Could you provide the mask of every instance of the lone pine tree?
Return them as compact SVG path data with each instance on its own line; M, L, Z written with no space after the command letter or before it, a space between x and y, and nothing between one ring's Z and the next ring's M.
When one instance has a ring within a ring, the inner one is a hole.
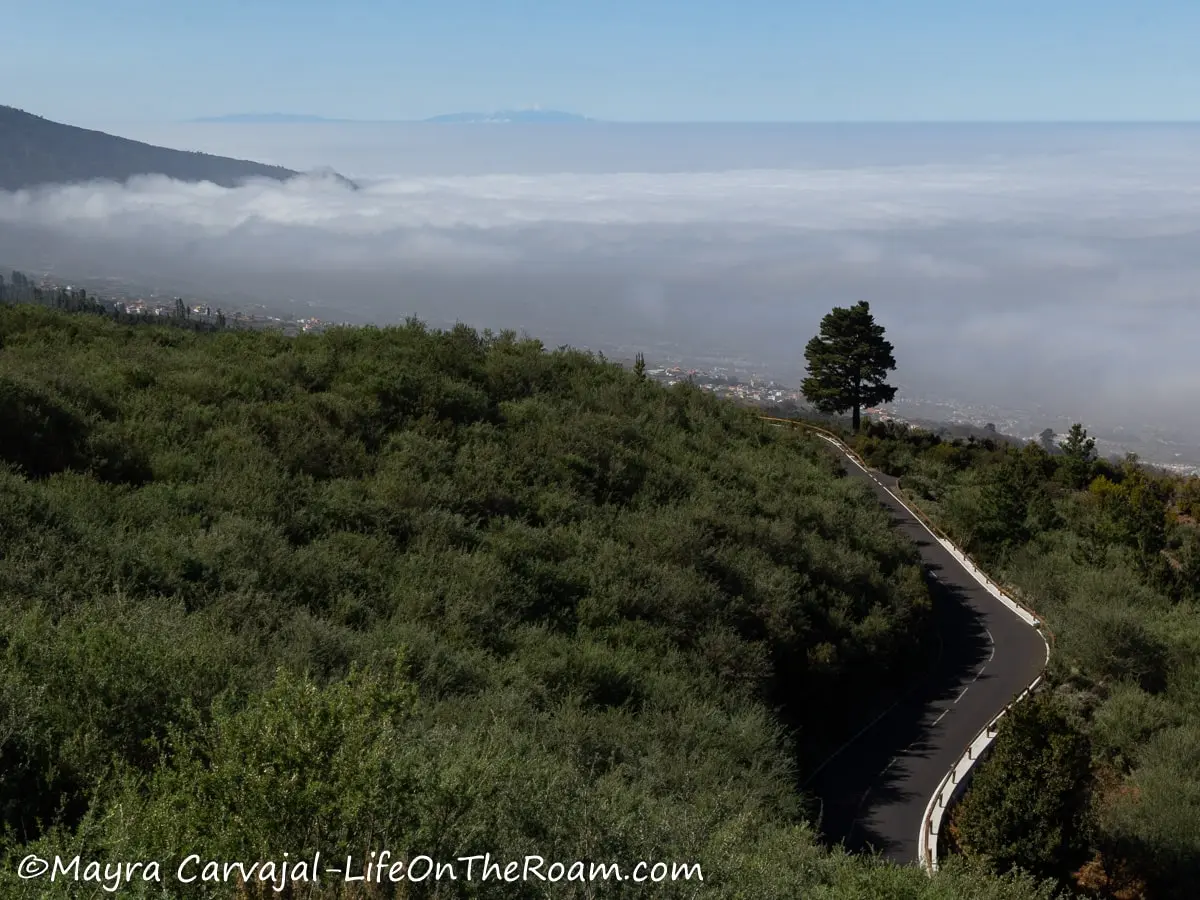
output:
M804 396L820 412L838 414L852 409L854 430L859 431L861 408L893 400L897 389L884 383L888 372L896 368L892 344L885 339L883 327L875 323L867 302L860 302L851 308L835 308L823 318L818 335L813 337L806 346L805 353L809 374L801 386Z

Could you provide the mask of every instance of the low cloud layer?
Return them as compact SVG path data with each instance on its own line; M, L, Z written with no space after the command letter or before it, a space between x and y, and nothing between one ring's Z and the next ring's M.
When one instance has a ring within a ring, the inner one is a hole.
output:
M658 347L758 360L786 378L800 373L803 345L831 306L868 299L897 345L898 380L911 390L1025 407L1034 404L1108 424L1172 423L1200 386L1200 129L1127 128L1102 133L1013 131L993 150L985 133L949 152L926 134L927 153L917 153L911 137L867 153L849 143L844 165L829 145L797 144L786 166L787 147L746 159L774 166L703 171L703 152L646 148L644 171L615 171L569 147L539 171L478 172L486 157L461 165L462 175L438 171L439 154L397 176L381 150L373 172L332 151L324 159L364 185L357 193L321 176L225 189L147 177L122 186L98 183L0 195L0 260L17 264L45 261L63 274L142 276L198 293L207 283L215 295L235 288L264 299L316 302L383 322L414 313L434 321L461 319L483 326L523 328L573 342ZM452 130L439 139L450 145L487 133ZM548 153L543 132L527 135L532 155ZM278 152L261 157L288 165L312 163ZM330 150L334 126L324 126L322 149ZM232 145L199 148L245 156Z

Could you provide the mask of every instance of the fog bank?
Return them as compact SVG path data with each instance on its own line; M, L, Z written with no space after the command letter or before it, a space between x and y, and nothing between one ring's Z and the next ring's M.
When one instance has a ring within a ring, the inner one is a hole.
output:
M413 314L435 321L462 319L481 326L522 328L568 342L653 347L668 341L683 350L749 358L794 381L802 368L802 347L828 308L867 299L897 346L898 379L907 389L1019 406L1037 402L1107 425L1171 421L1200 388L1200 128L1184 126L200 126L131 137L302 168L330 165L362 184L356 193L319 176L289 183L253 182L232 190L147 177L126 185L90 184L0 195L0 262L49 261L64 274L151 275L162 283L233 285L269 300L313 301L381 322Z

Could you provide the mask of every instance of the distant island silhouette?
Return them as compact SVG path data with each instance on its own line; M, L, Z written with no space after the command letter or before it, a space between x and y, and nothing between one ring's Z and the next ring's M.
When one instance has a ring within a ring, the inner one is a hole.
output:
M554 110L530 109L528 110L512 110L487 113L465 112L442 115L423 120L432 123L484 123L488 124L545 123L579 123L595 121L587 117L574 113Z

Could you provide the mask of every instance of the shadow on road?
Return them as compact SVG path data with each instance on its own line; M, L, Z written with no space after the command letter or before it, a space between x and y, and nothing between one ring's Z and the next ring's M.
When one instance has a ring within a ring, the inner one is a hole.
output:
M925 675L917 679L898 703L866 732L827 763L804 790L820 799L822 834L831 845L842 842L852 851L876 851L902 862L915 861L920 821L929 797L973 733L957 744L958 736L948 737L941 713L953 704L967 686L985 682L987 674L977 675L993 650L982 617L971 607L961 589L938 580L939 565L926 566L933 602L938 651Z
M954 553L934 537L897 496L899 479L877 472L864 470L838 449L845 475L863 482L891 514L892 526L915 543L924 566L934 605L935 652L931 652L926 672L907 686L879 685L882 705L899 693L900 699L815 771L801 773L801 792L809 799L816 798L821 833L830 844L842 843L851 851L873 851L902 864L917 862L918 844L926 807L944 778L980 731L1043 671L1049 650L1042 635L997 598L960 564ZM865 726L873 713L863 710L860 718Z

